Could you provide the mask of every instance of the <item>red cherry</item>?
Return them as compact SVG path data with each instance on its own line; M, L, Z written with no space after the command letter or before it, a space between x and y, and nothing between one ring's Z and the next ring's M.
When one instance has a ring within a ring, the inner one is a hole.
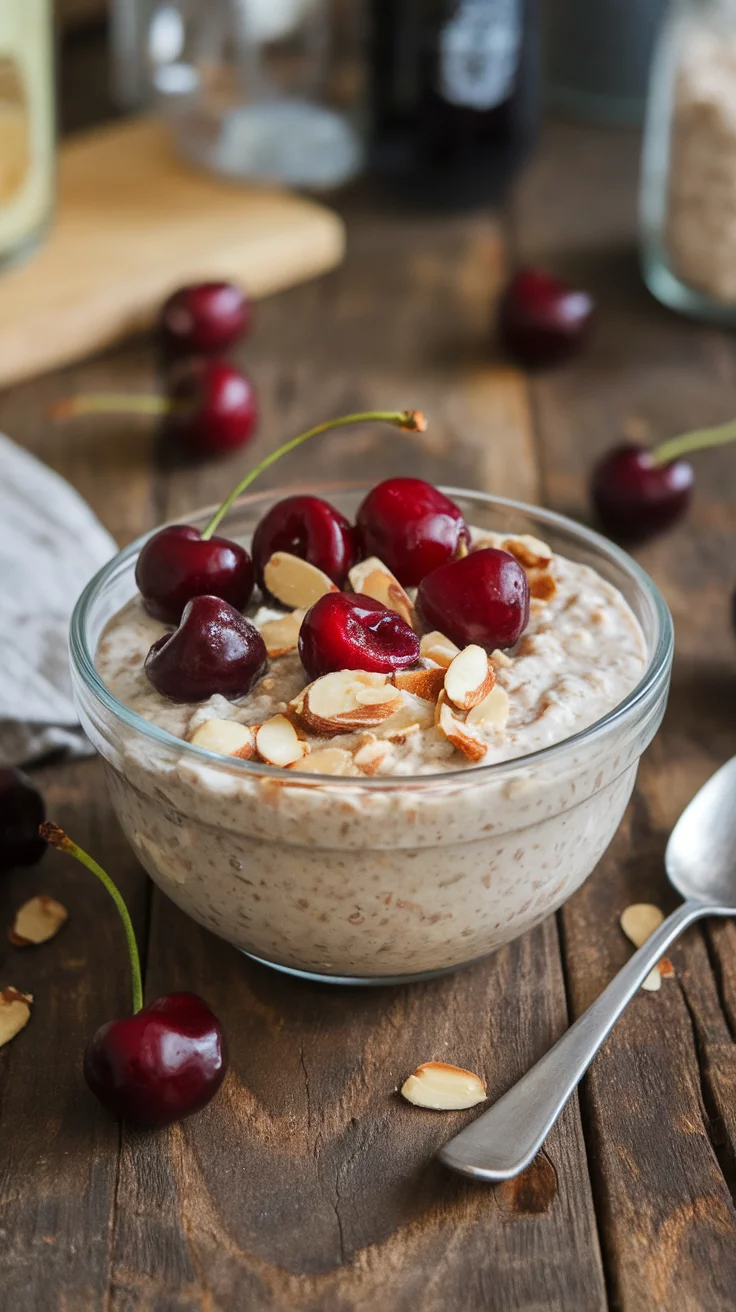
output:
M461 541L469 542L469 535L460 509L438 489L420 479L396 477L380 483L369 492L360 506L356 516L363 555L379 557L405 586L415 586L430 572L454 558Z
M209 1102L220 1087L227 1069L227 1048L219 1022L207 1004L195 994L181 992L160 996L134 1015L103 1024L85 1046L83 1070L87 1084L99 1101L114 1114L142 1125L164 1125L197 1112Z
M143 546L136 564L135 579L147 611L156 618L170 624L178 624L185 606L195 596L204 595L217 596L239 610L244 609L252 595L254 576L253 566L247 551L237 543L222 537L202 538L198 529L184 525L167 526L153 535Z
M332 592L321 597L307 612L302 623L299 636L299 653L302 663L310 678L314 679L324 674L345 669L357 669L372 672L387 672L413 665L419 659L419 639L407 623L396 613L377 601L362 594Z
M526 574L515 558L506 552L495 548L483 548L439 568L421 582L417 596L417 607L428 628L439 630L459 646L477 644L489 649L511 647L518 639L529 621L529 589Z
M40 793L31 780L23 773L15 768L3 767L0 771L0 874L19 866L32 866L40 860L45 850L45 843L39 836L39 827L45 816L44 802Z
M229 282L211 281L183 286L169 296L161 308L157 327L168 355L197 355L223 352L249 331L251 320L251 304L238 287Z
M191 702L205 700L217 693L233 700L246 695L267 668L267 654L264 642L256 627L229 604L216 596L198 596L186 604L178 629L159 638L152 646L145 660L144 669L151 683L163 695L176 701Z
M574 355L583 344L590 328L595 304L587 292L573 288L542 269L523 269L516 274L505 289L499 305L498 323L501 340L508 353L525 365L536 366L558 363Z
M686 460L679 458L663 464L656 463L650 450L640 445L624 444L610 451L594 467L591 480L591 496L602 525L609 535L631 542L643 540L669 527L685 514L691 499L694 483L694 470Z
M219 455L241 447L253 436L258 418L257 404L253 387L245 375L228 363L212 359L193 359L182 363L172 374L169 393L170 411L166 420L167 431L190 452L197 456Z
M263 577L265 566L274 552L285 551L304 559L321 570L340 587L344 582L357 557L355 530L341 513L327 502L315 496L295 495L279 501L263 517L256 528L252 543L253 562L259 587L265 592Z

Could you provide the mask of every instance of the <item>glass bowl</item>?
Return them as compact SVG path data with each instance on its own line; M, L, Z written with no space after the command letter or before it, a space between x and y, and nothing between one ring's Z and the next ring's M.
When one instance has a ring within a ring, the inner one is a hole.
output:
M475 526L505 533L530 533L548 542L555 551L593 567L623 593L642 627L649 661L637 687L602 719L558 744L506 762L433 775L360 778L325 776L221 757L176 738L130 710L114 697L95 670L94 656L105 624L135 594L134 567L144 537L124 549L94 577L78 601L71 623L71 663L76 702L84 728L104 760L114 809L135 853L156 884L191 917L258 960L295 974L342 983L388 983L427 977L466 965L527 931L556 909L590 874L615 833L634 784L639 758L657 730L666 705L673 649L673 627L666 604L651 580L630 557L599 535L557 514L481 493L444 488ZM227 518L225 534L247 544L261 515L293 487L243 497ZM321 493L351 517L367 489L332 485L298 490ZM188 519L200 528L210 519L209 509Z

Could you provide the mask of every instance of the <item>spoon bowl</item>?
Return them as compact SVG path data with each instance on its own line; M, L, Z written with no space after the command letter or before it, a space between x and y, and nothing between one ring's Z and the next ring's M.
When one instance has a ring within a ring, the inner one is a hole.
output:
M736 908L736 756L716 772L700 790L686 808L675 825L667 845L665 861L668 878L683 898L712 906Z

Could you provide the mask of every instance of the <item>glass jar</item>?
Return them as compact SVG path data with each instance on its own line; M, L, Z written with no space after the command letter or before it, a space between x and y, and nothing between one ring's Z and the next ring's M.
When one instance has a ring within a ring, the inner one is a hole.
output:
M52 61L52 30L50 0L0 0L0 264L16 259L39 240L50 217L53 203L54 177L54 95Z
M127 107L153 103L170 118L181 153L197 164L234 179L280 182L316 190L341 185L358 173L363 163L363 127L362 4L352 0L113 0L113 77L118 99Z
M676 0L662 31L652 70L644 143L641 200L642 260L644 278L650 290L664 304L687 313L724 322L736 322L736 0Z

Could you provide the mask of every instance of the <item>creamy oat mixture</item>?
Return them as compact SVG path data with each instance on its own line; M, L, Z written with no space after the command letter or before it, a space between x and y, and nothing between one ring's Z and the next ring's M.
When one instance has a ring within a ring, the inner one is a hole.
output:
M508 694L508 718L502 729L480 725L476 733L488 750L478 763L484 765L524 755L559 742L598 720L628 694L638 681L645 664L644 642L638 623L621 594L590 568L558 556L551 564L557 591L548 601L532 599L529 625L514 649L493 655L496 681ZM276 659L268 672L248 696L232 703L218 695L198 704L171 703L151 686L142 667L151 644L166 631L166 626L148 616L137 596L109 624L98 649L97 666L104 681L122 703L167 731L186 740L203 721L217 717L255 726L286 709L308 681L296 652ZM394 741L375 773L384 775L416 775L464 769L472 764L434 725L434 710L427 702L404 691L401 717L424 726L401 743ZM354 752L366 735L360 732L325 737L310 733L310 747L338 746ZM472 529L474 545L499 546L504 539L497 535ZM280 612L253 607L259 622ZM376 736L388 736L395 721L384 722Z

